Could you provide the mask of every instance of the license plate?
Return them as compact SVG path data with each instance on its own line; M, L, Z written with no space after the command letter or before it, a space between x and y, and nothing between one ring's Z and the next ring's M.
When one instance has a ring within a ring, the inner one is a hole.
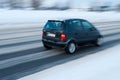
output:
M49 33L46 35L50 37L55 37L55 34Z

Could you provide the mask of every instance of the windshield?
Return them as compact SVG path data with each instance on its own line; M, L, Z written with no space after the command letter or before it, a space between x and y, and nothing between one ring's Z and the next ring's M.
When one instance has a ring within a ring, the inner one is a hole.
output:
M62 29L62 22L60 21L48 21L45 26L44 29Z

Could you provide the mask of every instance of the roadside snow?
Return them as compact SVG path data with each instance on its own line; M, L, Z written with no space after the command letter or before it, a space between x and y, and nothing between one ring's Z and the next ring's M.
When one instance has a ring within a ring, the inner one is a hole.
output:
M29 76L24 77L18 80L120 80L120 53L119 48L120 50L120 44L112 48L106 49L108 50L101 51L97 53L93 54L87 56L70 62L60 65L53 67L37 73L33 74Z
M54 11L54 10L52 11L48 10L44 11L44 10L39 11L25 10L6 10L0 9L0 25L13 24L33 24L31 23L42 24L40 23L45 24L43 23L49 19L59 19L63 18L61 19L68 18L79 18L86 19L92 22L97 22L112 21L120 21L120 13L111 11L112 12L100 12L102 13L96 12L82 12L78 10L78 11L69 10L65 11Z

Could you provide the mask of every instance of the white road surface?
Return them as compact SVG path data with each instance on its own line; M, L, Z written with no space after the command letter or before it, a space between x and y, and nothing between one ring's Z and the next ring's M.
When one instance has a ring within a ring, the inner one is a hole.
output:
M38 48L43 47L41 40L41 36L39 35L43 32L40 31L36 32L33 28L33 32L28 32L26 31L27 29L22 30L25 32L23 33L24 32L19 32L19 29L17 34L15 31L15 35L13 30L13 33L9 34L10 33L3 34L5 35L1 35L0 46L2 46L7 45L4 47L1 47L0 50L0 55L11 54L11 56L13 52L14 53L26 50ZM0 69L10 67L24 62L28 62L33 60L37 60L41 58L37 56L42 52L39 53L35 53L34 52L35 56L34 55L32 54L24 56L17 57L6 60L0 61L0 64L3 66L0 66ZM113 34L115 33L119 33L120 31L119 26L110 26L109 23L107 27L107 25L103 27L98 27L98 30L99 28L101 32L104 36L107 35ZM114 40L119 39L120 35L118 34L116 34L116 35L112 37L113 38L107 37L105 38L105 42L109 41L110 40ZM24 44L19 45L19 43L25 43L23 42L28 42L30 43ZM34 56L33 58L35 59L31 59L30 55L31 56ZM9 45L11 45L14 44L13 46L6 46ZM117 29L112 29L114 28L119 28ZM54 55L58 55L57 53ZM51 55L53 54L49 55L49 56L53 56ZM32 41L34 42L31 43L31 41ZM2 34L2 32L0 33ZM36 34L33 34L34 33ZM36 35L38 36L35 36ZM27 37L28 36L30 37ZM54 50L53 51L54 53Z
M87 56L70 62L60 65L45 70L28 76L24 77L18 80L120 80L120 54L119 47L120 49L120 44L112 48L93 54Z

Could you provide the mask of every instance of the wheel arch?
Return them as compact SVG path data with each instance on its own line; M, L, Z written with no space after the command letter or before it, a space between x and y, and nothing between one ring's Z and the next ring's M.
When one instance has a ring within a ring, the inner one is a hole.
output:
M75 39L72 38L68 40L67 43L66 48L70 42L74 42L77 47L77 43Z

